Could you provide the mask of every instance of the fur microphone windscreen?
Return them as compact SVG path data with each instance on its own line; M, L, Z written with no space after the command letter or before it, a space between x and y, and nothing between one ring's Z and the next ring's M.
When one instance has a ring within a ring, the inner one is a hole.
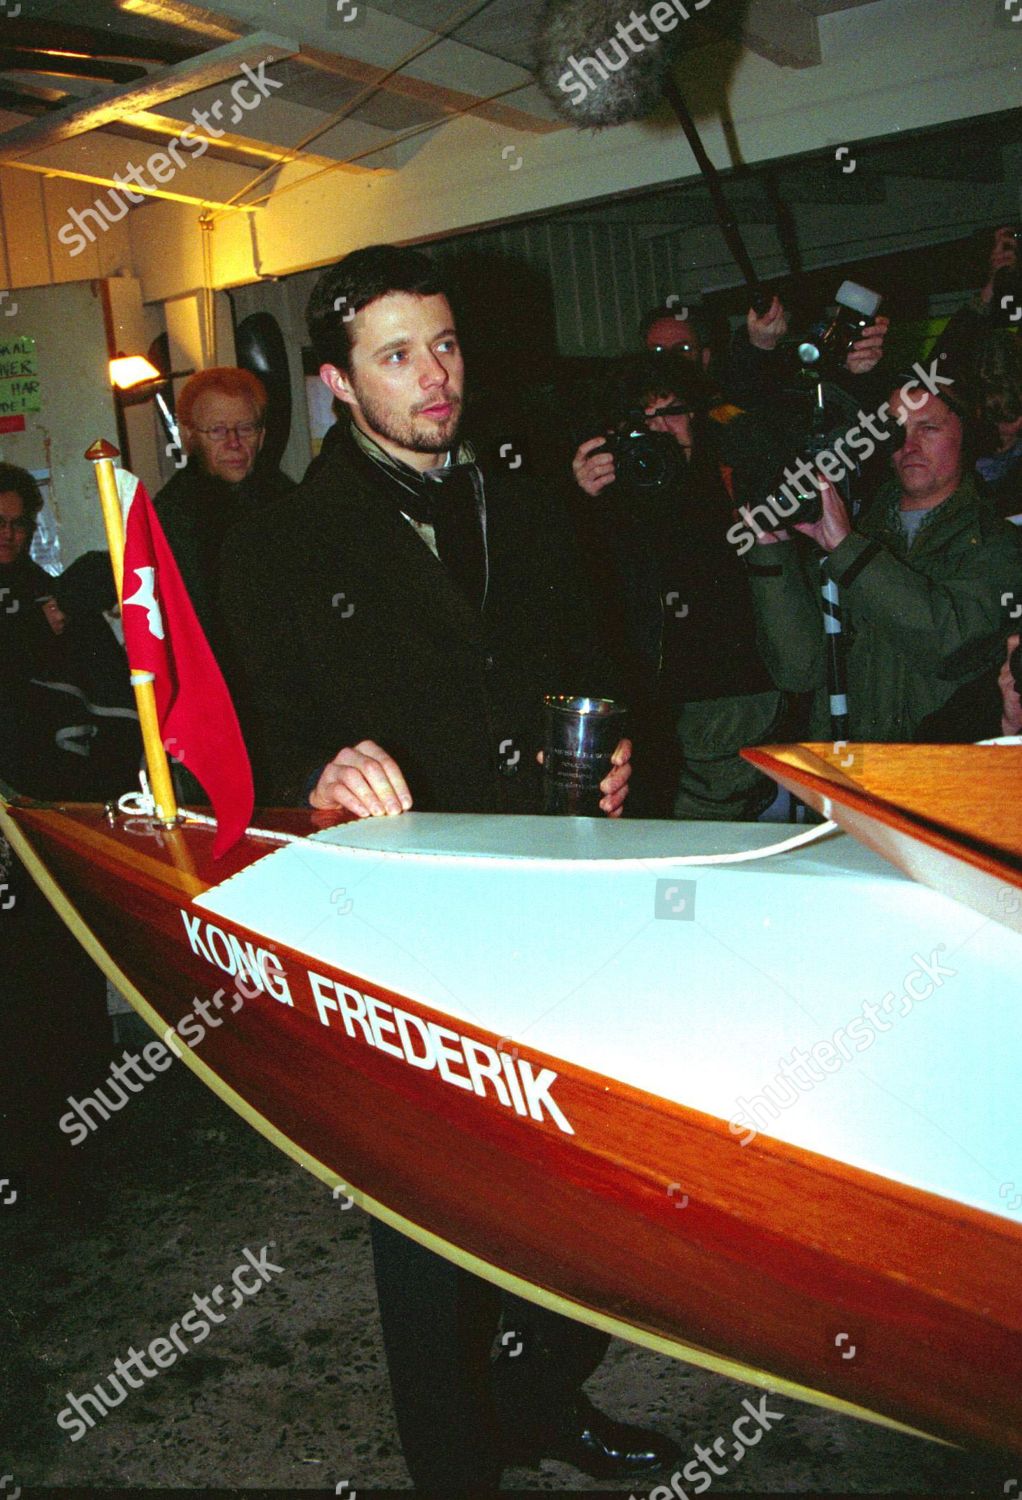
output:
M538 83L561 117L581 127L601 128L642 119L652 112L662 100L664 83L684 25L709 0L672 0L653 8L659 17L655 25L651 13L640 13L634 3L626 4L616 0L546 0L537 28L535 40Z

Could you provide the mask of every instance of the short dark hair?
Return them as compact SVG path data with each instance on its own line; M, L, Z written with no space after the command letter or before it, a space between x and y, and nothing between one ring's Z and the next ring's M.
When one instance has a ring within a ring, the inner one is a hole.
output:
M659 353L651 351L622 359L613 367L606 389L606 406L611 422L620 420L630 412L645 407L650 399L672 396L701 416L713 403L713 392L711 384L701 367L676 351L667 350Z
M434 263L418 249L388 245L372 245L352 252L322 274L314 287L306 308L306 322L317 365L331 364L342 370L349 370L352 345L351 327L353 316L371 303L391 293L401 292L419 296L448 295L443 279Z
M7 463L0 463L0 493L13 492L18 494L23 502L24 513L33 532L44 501L37 482L30 472L18 466Z

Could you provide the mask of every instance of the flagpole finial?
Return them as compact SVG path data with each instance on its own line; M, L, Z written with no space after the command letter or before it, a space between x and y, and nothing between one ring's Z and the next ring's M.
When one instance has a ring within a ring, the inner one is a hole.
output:
M84 455L87 460L95 462L104 459L112 459L120 456L120 450L104 439L100 438L93 443Z

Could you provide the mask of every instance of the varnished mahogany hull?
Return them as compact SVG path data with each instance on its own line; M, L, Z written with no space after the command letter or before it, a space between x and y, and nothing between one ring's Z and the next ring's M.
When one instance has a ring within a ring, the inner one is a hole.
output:
M343 1181L361 1203L475 1270L623 1335L793 1394L819 1395L946 1440L1022 1452L1022 1231L1007 1221L760 1136L743 1149L724 1122L541 1054L529 1055L558 1069L558 1097L576 1132L566 1135L549 1122L523 1124L511 1110L480 1110L474 1097L438 1084L435 1074L393 1065L392 1060L262 993L208 1034L187 1061L272 1138L331 1183ZM184 941L181 913L193 897L266 854L267 846L250 839L215 866L208 831L180 830L160 845L107 823L99 809L15 809L9 816L98 942L148 1004L160 1030L175 1026L210 988L210 969ZM262 814L262 825L306 831L310 814ZM444 1015L376 987L373 991L423 1018L444 1022ZM308 963L300 954L271 943L288 974ZM496 1046L496 1035L460 1022L462 1033ZM372 976L335 973L340 982L372 988ZM242 939L261 936L219 921Z

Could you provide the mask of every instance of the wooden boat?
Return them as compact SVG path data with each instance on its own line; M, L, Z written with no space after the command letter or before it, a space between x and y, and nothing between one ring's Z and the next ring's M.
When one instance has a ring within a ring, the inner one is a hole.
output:
M1022 844L1009 799L1022 770L1022 749L928 750L863 746L865 779L817 746L749 752L875 846L835 833L803 848L750 862L712 864L709 858L775 843L777 827L411 814L366 825L299 810L258 813L259 828L217 863L205 825L166 830L95 807L4 803L0 826L59 912L144 1018L229 1105L310 1171L424 1244L515 1291L628 1339L772 1390L952 1442L1022 1453L1022 1100L1017 992L1022 966ZM962 789L979 779L1004 828L982 831ZM938 789L885 801L885 778L903 794L907 767ZM877 848L938 886L951 883L958 899L906 877ZM198 996L217 1021L188 1033Z

